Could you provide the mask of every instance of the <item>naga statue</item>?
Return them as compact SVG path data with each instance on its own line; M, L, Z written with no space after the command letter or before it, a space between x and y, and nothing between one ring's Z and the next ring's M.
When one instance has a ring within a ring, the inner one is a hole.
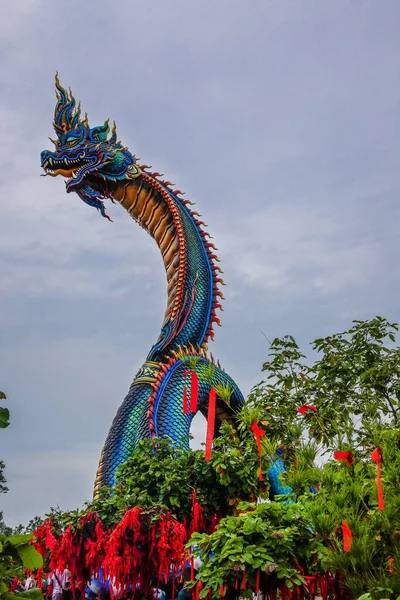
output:
M219 288L223 282L214 247L198 213L191 209L192 202L182 199L182 193L145 165L139 165L137 159L117 138L115 122L110 132L109 122L90 128L86 115L82 120L80 108L72 94L61 86L56 74L56 103L54 119L55 138L53 151L46 150L41 153L41 164L47 175L66 177L66 193L75 192L85 203L97 209L103 217L109 218L105 211L104 200L108 199L121 205L135 221L153 237L160 248L166 272L168 302L160 334L134 379L127 395L114 418L101 455L95 483L95 495L102 486L113 486L117 468L131 456L141 438L169 436L175 443L184 443L188 448L190 426L195 413L182 410L182 402L188 365L195 364L195 370L199 375L196 409L207 417L210 389L228 390L229 394L218 393L215 408L215 432L223 420L234 421L234 414L244 405L244 398L237 385L220 367L207 357L207 342L213 335L213 323L220 323L216 313L223 295Z

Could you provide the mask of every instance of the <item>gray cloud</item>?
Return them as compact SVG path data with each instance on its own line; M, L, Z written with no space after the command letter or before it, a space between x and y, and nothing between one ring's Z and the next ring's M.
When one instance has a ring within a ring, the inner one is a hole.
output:
M115 5L104 0L70 1L67 6L47 0L23 0L0 7L2 23L0 77L1 168L0 275L0 387L8 393L13 425L0 435L1 455L6 461L10 492L1 500L9 523L24 521L54 505L72 508L90 495L98 456L108 428L134 374L157 335L165 305L165 278L156 246L118 207L109 207L114 223L109 223L74 197L66 195L61 181L39 177L39 151L48 146L54 102L53 75L58 68L63 85L70 85L94 124L115 117L121 139L146 162L163 172L196 202L216 241L227 283L225 308L213 351L246 393L260 377L260 365L268 352L261 330L271 337L292 333L306 347L312 338L346 327L351 319L381 314L398 321L399 189L399 8L397 0L353 2L312 0L246 3L232 0L140 4L122 0ZM195 426L197 446L204 437L204 426L199 418Z

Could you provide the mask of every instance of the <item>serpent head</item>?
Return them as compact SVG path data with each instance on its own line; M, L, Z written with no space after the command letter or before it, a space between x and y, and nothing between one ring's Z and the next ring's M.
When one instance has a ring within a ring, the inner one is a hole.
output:
M51 140L55 147L53 151L45 150L41 152L41 165L46 175L55 176L61 175L66 178L66 193L76 192L80 198L90 205L98 209L102 215L108 218L105 212L103 200L110 196L108 184L112 182L132 179L141 175L141 171L137 165L135 157L117 140L116 127L114 122L109 138L110 129L108 120L102 125L90 128L86 114L81 120L80 102L78 106L71 90L68 91L61 87L57 73L55 80L57 101L53 124L57 136L55 140Z

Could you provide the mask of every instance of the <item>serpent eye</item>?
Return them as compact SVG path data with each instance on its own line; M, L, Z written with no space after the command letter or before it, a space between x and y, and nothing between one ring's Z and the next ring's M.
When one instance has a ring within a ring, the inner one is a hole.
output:
M76 138L70 138L70 139L66 141L65 145L69 147L76 145L79 140Z

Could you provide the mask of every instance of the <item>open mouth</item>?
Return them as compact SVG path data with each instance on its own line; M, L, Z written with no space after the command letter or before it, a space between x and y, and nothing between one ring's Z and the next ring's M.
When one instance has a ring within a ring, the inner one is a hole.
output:
M68 181L78 177L80 173L91 161L90 159L70 159L68 158L56 159L52 157L48 157L43 163L42 166L45 170L48 175L55 176L60 175L64 177L69 178Z

